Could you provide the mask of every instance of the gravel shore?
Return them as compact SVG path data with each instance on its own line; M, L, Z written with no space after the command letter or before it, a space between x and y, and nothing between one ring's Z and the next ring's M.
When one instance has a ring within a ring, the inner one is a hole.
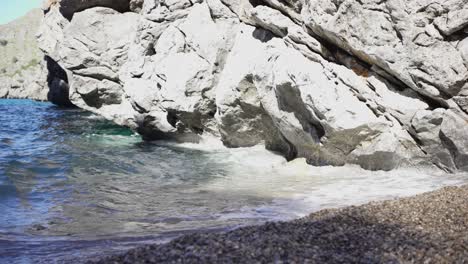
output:
M301 219L289 222L268 223L264 225L241 228L227 233L186 235L167 244L148 246L132 250L123 255L104 258L96 263L273 263L437 263L468 263L468 185L460 187L449 187L437 191L403 199L381 202L375 202L360 206L347 207L343 209L323 210Z

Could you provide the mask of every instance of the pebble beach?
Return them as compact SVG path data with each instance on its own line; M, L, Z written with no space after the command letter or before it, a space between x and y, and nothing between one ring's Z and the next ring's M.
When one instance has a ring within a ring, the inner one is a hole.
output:
M167 244L147 246L130 251L123 255L104 258L94 263L468 263L468 185L460 187L449 187L436 191L408 198L381 202L373 202L365 205L319 211L304 218L289 222L268 223L261 226L246 227L225 233L205 234L201 233L184 236Z

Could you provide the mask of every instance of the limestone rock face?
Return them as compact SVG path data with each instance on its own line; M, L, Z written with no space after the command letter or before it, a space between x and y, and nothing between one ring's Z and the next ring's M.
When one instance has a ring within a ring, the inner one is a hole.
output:
M343 1L321 0L306 1L302 13L306 26L316 34L354 55L369 64L378 66L411 88L427 96L443 101L459 94L467 79L467 72L464 59L450 38L468 24L468 2L462 0L444 1L422 0L418 1L408 0L393 0L381 1L377 0L363 1L347 0Z
M41 10L37 9L32 11L20 19L5 25L0 25L0 98L29 98L39 100L47 100L47 95L48 91L46 83L47 72L45 63L43 60L43 55L39 49L35 38L35 34L42 20L42 14Z
M0 26L0 98L24 98L42 101L49 101L58 105L65 106L73 106L69 99L69 88L65 71L53 60L45 55L39 48L36 34L43 20L43 12L38 9L34 9L23 17L6 25Z
M148 139L171 139L196 142L208 135L218 137L229 147L244 147L262 144L290 159L305 157L313 166L355 164L371 170L391 170L399 167L434 166L447 171L467 170L467 129L468 67L466 0L440 1L419 0L349 1L207 0L161 0L93 1L63 0L49 8L39 34L39 42L42 49L64 72L56 81L65 80L70 87L70 100L76 105L134 129Z

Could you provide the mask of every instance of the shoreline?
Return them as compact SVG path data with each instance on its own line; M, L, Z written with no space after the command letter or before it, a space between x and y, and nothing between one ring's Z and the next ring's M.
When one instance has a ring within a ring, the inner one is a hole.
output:
M273 222L258 226L244 227L224 233L197 233L183 236L165 244L151 245L131 250L121 255L109 256L89 263L218 263L249 263L254 262L269 263L274 262L349 263L400 263L404 262L429 263L464 263L468 258L468 184L458 187L449 187L411 197L347 207L339 209L324 209L303 218L287 222Z

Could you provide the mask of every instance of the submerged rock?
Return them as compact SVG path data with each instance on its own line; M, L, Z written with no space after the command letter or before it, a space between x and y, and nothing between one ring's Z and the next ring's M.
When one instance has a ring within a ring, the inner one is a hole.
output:
M64 70L66 75L51 81L56 84L69 84L71 103L138 131L147 139L173 139L196 142L205 135L217 135L228 147L243 147L262 144L290 159L304 157L313 165L339 165L353 163L372 170L390 170L402 166L436 166L447 171L466 170L466 131L468 84L466 41L468 19L464 14L468 4L463 0L445 1L288 1L266 0L253 1L205 0L86 1L62 0L49 4L39 36L39 42L46 55Z

